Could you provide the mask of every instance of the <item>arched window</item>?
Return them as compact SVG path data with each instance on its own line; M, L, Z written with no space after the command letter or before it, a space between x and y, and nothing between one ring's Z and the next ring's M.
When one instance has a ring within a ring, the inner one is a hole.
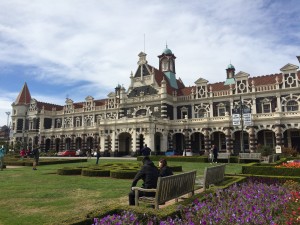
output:
M206 109L202 108L201 109L200 108L196 114L196 118L202 118L207 117L207 113Z
M291 100L287 102L286 107L286 111L298 111L299 105L298 107L298 102L294 100Z
M86 122L86 126L91 126L91 119L87 119Z

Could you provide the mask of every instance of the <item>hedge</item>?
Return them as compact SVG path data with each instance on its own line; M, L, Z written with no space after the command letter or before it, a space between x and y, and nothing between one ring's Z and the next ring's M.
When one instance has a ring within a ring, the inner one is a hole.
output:
M110 176L110 172L109 170L93 169L82 169L81 175L83 176L100 177L108 177Z
M81 175L82 169L80 168L61 168L63 169L58 169L57 172L58 175Z

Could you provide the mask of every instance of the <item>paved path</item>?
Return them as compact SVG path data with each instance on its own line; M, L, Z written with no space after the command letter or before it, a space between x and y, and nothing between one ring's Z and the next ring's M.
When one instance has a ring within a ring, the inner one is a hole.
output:
M136 162L137 158L136 157L126 156L122 157L100 157L100 161L102 159L110 159L125 160L135 160ZM71 159L86 159L90 160L91 159L95 159L96 161L96 157L87 158L86 156L84 157L61 157L57 156L51 157L43 157L45 156L39 158L56 158Z

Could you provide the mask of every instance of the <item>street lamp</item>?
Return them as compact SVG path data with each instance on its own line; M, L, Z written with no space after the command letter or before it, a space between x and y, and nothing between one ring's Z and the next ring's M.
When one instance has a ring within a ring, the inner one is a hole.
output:
M186 151L186 150L188 146L187 141L188 143L188 124L187 126L188 118L186 114L185 117L183 121L185 123L184 128L185 126L184 131L184 156L187 156Z
M12 112L5 112L7 116L7 150L9 148L9 144L10 134L9 121L9 117L11 113Z
M157 121L156 117L153 117L154 127L154 147L155 155L157 155L158 151L157 144L158 140L157 142L156 129L156 124L158 120Z
M7 116L7 127L9 127L9 117L11 113L12 112L5 112Z
M244 129L244 125L249 125L252 123L251 120L251 106L250 108L245 104L243 102L241 97L240 95L240 100L238 105L235 106L232 113L233 119L233 125L241 125L241 131L240 138L241 142L240 146L241 148L241 152L243 152L245 151L244 146L244 133L243 135Z

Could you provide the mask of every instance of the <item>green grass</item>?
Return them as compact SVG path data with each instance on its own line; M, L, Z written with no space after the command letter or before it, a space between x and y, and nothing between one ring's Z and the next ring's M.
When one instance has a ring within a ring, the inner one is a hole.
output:
M73 219L79 218L83 218L91 212L98 209L104 209L112 205L117 205L127 207L128 203L128 194L132 180L127 180L98 177L72 176L61 176L56 174L57 169L67 166L82 166L95 164L95 160L93 159L88 162L80 163L51 165L38 166L38 171L33 171L32 167L10 168L0 172L0 224L3 225L62 224L66 224ZM175 162L169 162L170 165L182 165L184 171L196 169L198 177L202 175L206 166L213 166L207 163ZM240 173L242 164L230 164L226 166L226 173ZM112 160L101 159L100 163L119 162L128 162L128 160Z

